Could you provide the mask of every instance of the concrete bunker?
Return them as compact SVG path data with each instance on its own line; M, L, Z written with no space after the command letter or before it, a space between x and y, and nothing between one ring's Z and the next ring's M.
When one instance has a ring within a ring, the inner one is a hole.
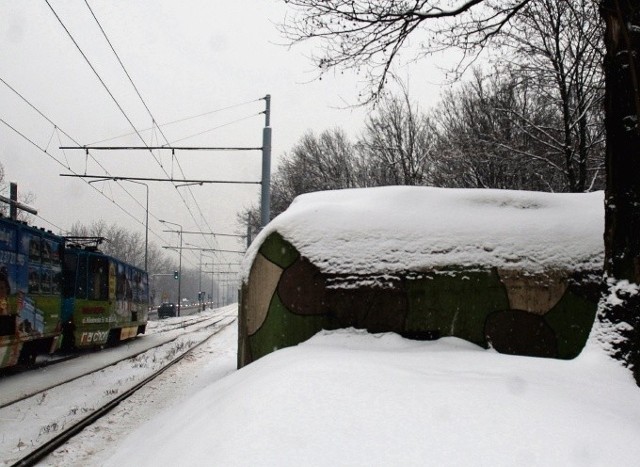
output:
M321 330L354 327L374 333L393 332L412 339L431 339L453 336L508 354L569 359L576 357L585 345L594 320L601 282L603 206L602 193L582 194L557 194L488 190L459 190L418 187L387 187L383 188L314 193L297 198L288 210L268 225L252 245L244 261L239 316L238 364L239 368L275 350L300 343Z

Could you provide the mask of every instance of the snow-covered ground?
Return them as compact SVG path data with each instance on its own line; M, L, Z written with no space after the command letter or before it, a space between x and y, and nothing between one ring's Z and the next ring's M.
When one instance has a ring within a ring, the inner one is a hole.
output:
M117 408L110 415L83 432L41 464L55 466L155 466L198 465L233 466L374 466L422 465L475 466L626 466L637 465L640 458L640 393L626 370L604 357L599 350L589 348L577 359L569 361L510 356L488 351L452 337L430 342L409 341L394 334L373 335L353 329L324 332L297 346L273 353L236 371L237 328L233 323L197 352ZM69 391L69 401L81 397ZM41 408L47 410L46 398Z
M592 343L572 361L503 355L451 337L429 342L410 341L391 333L373 335L354 329L321 332L306 342L270 354L236 371L237 329L234 324L95 425L87 429L42 464L57 466L174 466L181 465L244 466L563 466L640 466L640 392L629 372L608 358ZM542 258L549 268L581 263L586 268L602 264L602 194L558 195L461 190L447 192L429 189L417 198L413 187L303 196L261 233L262 238L276 228L286 237L304 240L297 248L310 258L319 258L325 268L349 266L349 273L366 264L387 273L390 264L397 270L456 263L467 265L489 264L497 267L517 263L524 267L531 258ZM244 260L244 278L260 243L257 239ZM82 387L67 390L68 401L80 398ZM389 207L387 216L371 215L376 206ZM413 206L411 212L391 208L399 203ZM429 214L429 219L416 220L416 211ZM378 248L381 237L393 248ZM337 202L349 193L351 202ZM461 204L469 215L459 216ZM47 397L40 409L49 410Z
M66 448L47 460L47 465L162 466L189 465L252 466L348 466L446 465L451 466L624 466L638 465L640 454L640 392L626 371L591 347L573 361L510 356L489 351L452 337L430 342L409 341L394 334L372 335L352 329L324 332L295 347L277 351L236 372L235 367L236 329L231 325L209 346L131 401L118 408L108 419L82 433Z
M183 436L176 426L158 425L156 419L158 415L172 412L185 401L230 373L235 372L237 336L236 326L234 322L191 354L129 399L122 403L107 416L78 435L65 446L47 458L42 465L59 466L95 466L104 465L113 454L119 452L119 445L124 442L130 434L148 423L148 436L152 437L162 432L177 440ZM167 465L164 460L154 456L140 463L125 461L119 466L148 465ZM201 315L223 311L225 315L237 311L237 305L231 305L215 311L208 310ZM161 321L160 325L186 319L181 317ZM185 465L182 461L171 465ZM206 462L201 465L215 465Z
M44 368L0 378L0 403L5 404L19 397L73 378L78 378L60 387L54 388L0 410L0 465L10 465L31 450L32 446L40 445L69 425L126 390L201 340L212 333L204 327L216 321L218 328L225 325L235 328L236 305L194 315L149 322L146 335L116 347L97 352L87 353L75 359ZM153 414L155 406L144 400L138 407L128 410L128 415L121 421L108 423L115 430L104 430L114 440L121 433L140 423L137 408ZM208 346L208 353L218 347L230 352L235 343L217 339ZM100 445L94 442L86 445L92 455L100 451ZM140 353L135 359L114 363L133 354ZM161 384L163 396L170 397L166 388ZM65 458L60 465L71 465ZM82 448L71 452L83 453ZM189 384L193 383L194 377L189 377ZM89 372L94 372L87 376L79 377ZM152 347L164 343L162 347Z

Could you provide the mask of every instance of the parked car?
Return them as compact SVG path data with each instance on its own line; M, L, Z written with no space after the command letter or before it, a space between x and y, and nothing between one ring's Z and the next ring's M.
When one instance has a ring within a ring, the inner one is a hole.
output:
M169 317L175 317L177 314L177 308L175 304L166 302L167 303L162 303L158 308L158 318L161 319Z

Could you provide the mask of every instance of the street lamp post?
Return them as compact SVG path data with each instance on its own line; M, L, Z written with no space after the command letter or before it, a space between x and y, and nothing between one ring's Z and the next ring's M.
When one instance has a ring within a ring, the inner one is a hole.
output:
M146 206L145 210L146 214L145 231L145 254L144 269L146 273L148 270L148 243L149 221L149 188L147 183L141 182L133 180L123 180L133 183L137 184L144 185L146 189Z
M182 275L181 273L182 251L182 237L183 229L182 225L164 220L159 220L159 222L166 224L174 225L180 228L179 235L180 233L179 257L179 261L178 284L178 305L177 303L178 310L177 315L180 316L181 308L181 279Z

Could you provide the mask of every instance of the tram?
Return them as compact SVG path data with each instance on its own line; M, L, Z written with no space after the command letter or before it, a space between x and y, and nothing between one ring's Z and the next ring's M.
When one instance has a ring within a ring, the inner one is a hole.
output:
M146 272L98 251L98 239L92 247L77 237L64 237L2 216L0 222L0 368L34 361L38 354L52 353L63 347L67 349L98 347L134 337L145 332L148 315L148 278Z

